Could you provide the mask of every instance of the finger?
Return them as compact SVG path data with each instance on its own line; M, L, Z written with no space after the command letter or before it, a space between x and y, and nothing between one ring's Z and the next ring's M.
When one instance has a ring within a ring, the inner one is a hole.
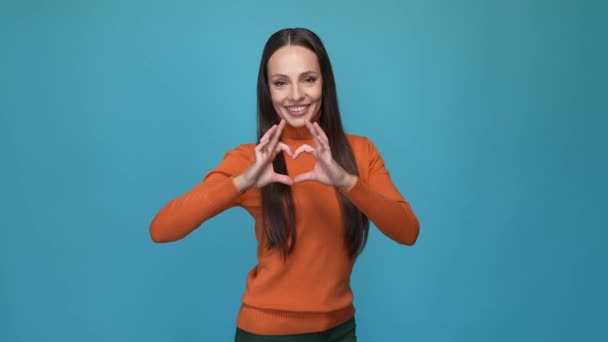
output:
M273 160L279 152L283 151L290 156L294 156L293 155L289 147L285 144L281 142L279 142L275 148L274 152L273 152L272 156Z
M327 136L323 130L318 123L315 122L313 126L315 126L314 127L318 133L320 141L326 145L329 146L329 140Z
M286 124L284 119L282 120L281 120L275 132L273 133L270 144L270 148L273 149L275 148L280 138L282 132L285 125Z
M262 139L260 143L255 147L255 151L258 152L262 151L267 145L268 145L269 141L268 139Z
M317 144L319 145L320 149L325 149L329 150L329 143L328 139L326 135L320 126L316 122L312 125L315 132L315 136L317 139Z
M267 130L260 140L260 142L267 140L273 135L274 131L278 128L276 124L271 127L271 128Z
M284 144L286 143L279 142L278 147L282 150L287 154L290 156L293 156L293 152L292 154L291 150L288 145Z
M292 158L296 159L301 153L305 152L310 153L316 158L316 156L315 149L310 146L306 144L300 146L294 153L292 157Z
M298 175L293 179L294 183L298 183L306 181L315 181L316 179L315 173L311 171L304 173Z
M288 185L293 185L294 181L293 179L286 175L274 174L273 178L272 176L272 181L282 183Z
M310 122L311 121L306 120L305 123L305 124L311 133L315 142L315 145L318 147L322 147L322 145L320 141L319 140L319 135L315 128Z
M254 149L255 155L256 160L260 160L264 159L264 155L268 154L267 153L268 145L268 140L266 140L266 141L260 144Z
M313 137L317 135L317 133L314 127L309 120L305 120L305 124L307 128L308 128L310 132L313 136Z
M312 123L308 120L306 120L305 123L310 132L313 136L317 136L318 134L315 128Z
M255 150L259 152L260 151L264 149L268 144L270 140L269 141L269 136L277 129L277 125L273 125L262 137L260 140L260 143L256 146Z

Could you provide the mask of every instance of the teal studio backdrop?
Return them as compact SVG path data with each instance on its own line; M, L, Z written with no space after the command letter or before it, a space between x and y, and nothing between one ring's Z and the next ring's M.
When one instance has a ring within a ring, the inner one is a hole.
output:
M334 66L342 112L348 132L368 136L379 147L394 180L419 217L422 229L415 247L398 246L373 227L367 249L359 259L353 275L359 341L607 341L607 198L607 6L605 1L353 1L67 1L4 1L0 5L1 216L0 255L0 341L104 341L231 341L247 272L256 264L252 219L239 207L215 217L183 240L167 244L155 244L149 239L149 223L164 203L190 189L236 145L255 141L255 87L261 48L270 34L280 28L301 26L313 29L323 38Z

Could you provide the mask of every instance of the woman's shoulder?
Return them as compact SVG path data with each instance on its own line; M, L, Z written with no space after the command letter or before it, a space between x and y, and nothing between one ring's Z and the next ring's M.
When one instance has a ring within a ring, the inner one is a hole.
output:
M354 153L368 153L375 149L374 144L369 137L361 135L353 134L346 134L347 139L352 148Z
M255 145L253 144L239 144L224 150L223 157L220 157L215 166L206 174L205 179L213 174L221 174L235 176L243 172L255 159L254 151Z
M215 171L221 171L230 174L237 174L241 172L255 160L255 156L254 152L255 144L241 144L233 147L225 151L223 158L219 163L215 169Z
M237 145L230 149L225 152L224 158L233 158L245 160L249 160L255 158L255 144L251 143L241 144Z

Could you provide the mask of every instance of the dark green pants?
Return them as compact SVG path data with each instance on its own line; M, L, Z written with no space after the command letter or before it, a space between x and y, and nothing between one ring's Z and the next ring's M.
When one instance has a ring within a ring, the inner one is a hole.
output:
M237 328L236 331L235 342L356 342L356 327L355 320L354 318L331 329L322 332L308 333L292 335L268 336L262 336L253 334Z

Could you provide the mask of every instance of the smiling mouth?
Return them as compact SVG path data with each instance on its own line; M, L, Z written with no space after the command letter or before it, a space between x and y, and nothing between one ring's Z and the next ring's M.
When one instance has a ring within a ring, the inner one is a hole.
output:
M303 115L307 112L310 105L300 105L298 106L285 106L285 107L289 114L295 116L299 116Z

